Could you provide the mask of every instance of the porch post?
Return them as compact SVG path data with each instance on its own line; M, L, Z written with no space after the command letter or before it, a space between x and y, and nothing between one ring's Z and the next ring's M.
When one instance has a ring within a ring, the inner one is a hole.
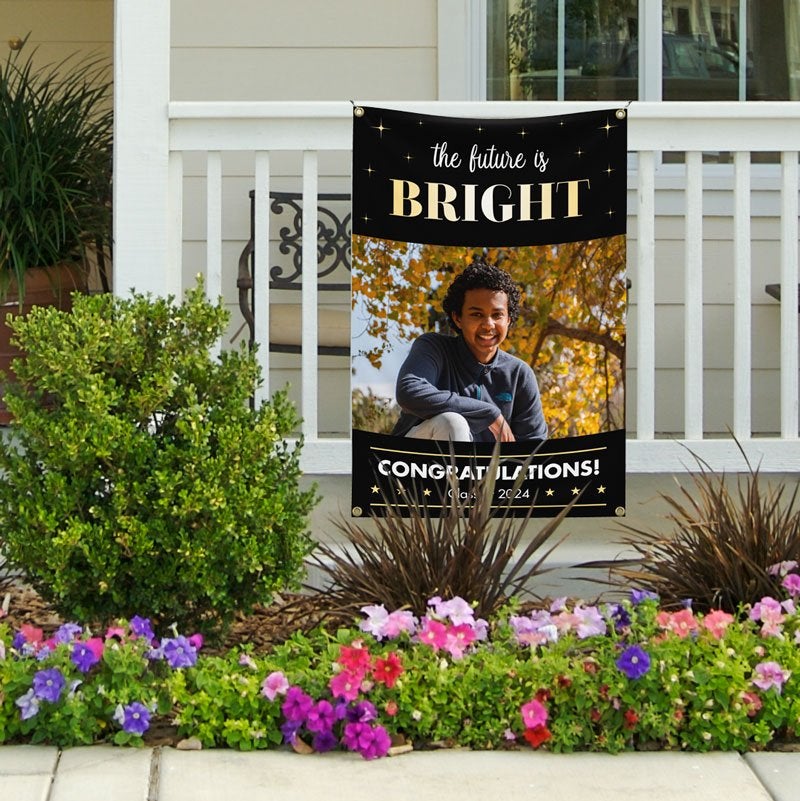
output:
M113 287L116 295L126 295L133 289L159 296L168 295L179 281L170 273L178 266L169 264L169 121L170 3L163 0L115 0L114 41L114 175L113 198L114 236Z

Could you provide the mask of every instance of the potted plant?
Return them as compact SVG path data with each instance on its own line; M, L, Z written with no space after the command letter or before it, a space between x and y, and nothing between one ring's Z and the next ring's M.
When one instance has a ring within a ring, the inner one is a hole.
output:
M0 301L9 312L24 313L27 306L52 303L69 308L71 291L86 289L90 263L105 261L95 256L111 243L110 185L113 118L112 87L105 59L74 54L57 63L37 66L35 52L24 49L29 37L17 42L0 68L0 282ZM8 373L10 359L19 354L9 343L10 332L0 319L0 368ZM103 274L103 289L109 287Z

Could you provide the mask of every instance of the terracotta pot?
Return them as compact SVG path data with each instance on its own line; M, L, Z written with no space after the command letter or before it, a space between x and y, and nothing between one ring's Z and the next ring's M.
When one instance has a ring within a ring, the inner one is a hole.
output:
M51 267L37 267L26 270L23 301L20 307L18 284L12 277L4 300L0 305L0 368L6 376L6 381L13 380L14 376L11 366L12 360L24 355L20 349L10 343L12 333L6 321L7 314L26 315L34 306L51 305L68 312L72 307L71 293L76 290L85 292L87 288L85 271L79 265L64 263ZM0 425L8 425L11 420L11 416L2 400L5 383L0 383Z

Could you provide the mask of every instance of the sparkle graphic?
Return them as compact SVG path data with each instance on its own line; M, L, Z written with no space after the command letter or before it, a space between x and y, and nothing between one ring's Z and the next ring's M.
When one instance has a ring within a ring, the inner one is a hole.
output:
M524 128L520 130L519 134L524 140L524 137L528 135L528 133Z
M370 177L375 171L370 165L366 168L364 168L364 171L367 172Z
M382 138L384 130L385 131L387 131L392 130L383 125L382 118L381 119L378 126L371 126L375 129L378 130L381 138Z
M607 168L605 171L609 177L614 170L609 164Z
M476 129L476 130L480 135L484 130L482 126L478 126Z
M610 130L616 127L615 125L611 125L607 120L605 125L600 127L600 130L605 130L607 138L609 136L610 132Z
M580 147L576 152L576 154L579 158L582 157L582 156L584 152Z
M407 153L404 158L405 158L408 163L409 163L413 160L414 156L412 154L408 153Z

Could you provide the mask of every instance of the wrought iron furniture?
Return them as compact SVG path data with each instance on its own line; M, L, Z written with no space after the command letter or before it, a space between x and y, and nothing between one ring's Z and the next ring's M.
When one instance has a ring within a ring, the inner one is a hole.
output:
M324 280L337 272L350 271L350 195L342 193L319 193L317 236L318 246L318 292L350 293L350 282ZM278 252L288 257L286 263L269 267L269 287L271 298L274 291L301 291L303 274L302 251L302 193L270 191L270 211L278 225ZM270 303L270 352L301 353L300 302ZM322 305L319 309L319 335L318 354L323 355L345 356L350 354L350 317L348 296L345 309ZM239 292L239 305L249 332L249 343L254 344L254 315L253 294L255 290L253 267L255 243L255 191L250 190L250 238L239 256L237 285ZM330 204L348 205L340 215Z

